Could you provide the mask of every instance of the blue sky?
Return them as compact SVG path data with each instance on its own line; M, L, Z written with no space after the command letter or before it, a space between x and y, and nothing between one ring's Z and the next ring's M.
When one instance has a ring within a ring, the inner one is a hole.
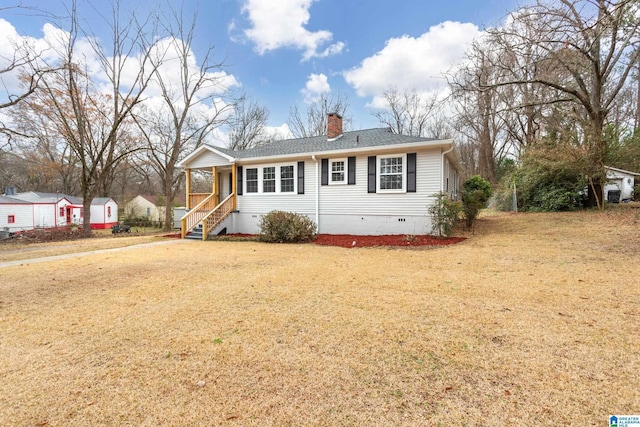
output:
M353 129L376 127L378 123L372 115L373 108L379 101L378 96L386 89L393 87L427 93L441 90L445 82L443 74L460 59L466 45L485 28L499 24L507 14L518 6L517 0L395 0L218 0L170 2L176 8L183 7L186 17L198 10L196 41L192 47L197 61L210 44L214 45L215 58L226 63L225 71L235 80L237 90L242 90L270 110L270 125L277 128L287 121L290 108L295 105L301 108L321 94L341 94L349 98ZM16 35L43 38L43 26L52 19L11 9L0 11L0 30L7 32L12 28ZM66 12L61 2L38 0L22 0L23 5L36 7L62 17ZM100 27L96 12L86 1L79 0L79 15L100 35ZM137 8L142 17L145 8L160 5L166 10L167 1L148 0L140 5L133 1L122 3L124 8ZM100 8L108 1L95 2Z

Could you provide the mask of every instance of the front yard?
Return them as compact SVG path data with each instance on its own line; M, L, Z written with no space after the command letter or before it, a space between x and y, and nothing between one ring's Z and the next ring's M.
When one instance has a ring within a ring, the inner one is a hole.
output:
M248 242L182 242L0 269L0 425L61 426L113 425L344 426L533 426L607 426L608 415L640 413L640 286L640 211L622 207L604 212L487 215L477 224L475 234L461 243L432 250L417 248L339 248L311 244L277 245Z

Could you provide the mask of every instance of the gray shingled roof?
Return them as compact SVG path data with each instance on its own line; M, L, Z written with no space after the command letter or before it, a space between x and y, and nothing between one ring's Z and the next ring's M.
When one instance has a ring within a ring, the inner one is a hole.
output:
M103 205L107 203L107 202L112 199L108 197L97 197L93 199L91 203L93 205Z
M306 138L290 139L275 142L251 149L236 151L218 147L212 147L217 150L234 158L241 159L261 157L280 156L296 154L314 153L372 147L430 141L436 141L436 139L394 134L390 128L376 128L372 129L345 132L342 136L334 140L327 140L327 135Z
M8 196L0 195L0 204L30 204L30 202L22 200L12 197Z
M81 200L73 196L68 195L61 193L28 192L20 193L10 196L17 199L23 200L34 203L55 203L62 198L66 198L70 202L74 204L81 204Z

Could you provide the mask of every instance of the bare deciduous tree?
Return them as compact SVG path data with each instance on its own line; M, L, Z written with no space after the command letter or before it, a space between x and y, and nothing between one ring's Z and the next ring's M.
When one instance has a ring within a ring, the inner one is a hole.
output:
M191 48L194 40L197 19L195 15L189 25L185 25L183 15L171 9L172 22L166 25L168 37L159 41L150 60L154 67L153 77L160 90L160 96L163 102L160 108L147 106L134 117L145 140L150 163L160 179L165 203L165 213L164 226L165 230L172 230L173 204L183 176L176 168L178 161L188 153L204 143L213 130L225 123L233 106L223 101L222 97L228 90L230 84L234 84L235 80L223 71L223 63L214 61L213 46L209 46L200 62L201 66L196 66L196 60ZM169 71L178 69L178 77Z
M272 141L272 136L267 134L266 129L269 117L269 111L266 107L258 105L255 101L249 99L246 95L242 95L234 105L234 113L229 122L230 132L230 141L229 148L235 150L243 150L263 145Z
M64 51L60 52L59 70L42 78L39 90L47 103L51 120L55 123L60 136L65 138L79 162L81 190L84 210L83 234L91 234L90 207L92 200L108 187L113 177L113 169L132 152L140 148L124 129L131 124L131 111L142 99L142 95L149 84L154 69L149 57L150 46L146 25L131 17L127 20L121 16L120 4L117 0L112 6L112 14L107 23L112 31L112 38L107 46L100 44L99 39L80 29L79 20L75 1L71 5L70 28L67 38L64 42ZM103 89L99 90L92 79L96 77L88 71L86 62L77 52L80 37L91 44L109 93L105 94ZM129 71L131 64L136 72L125 80L125 73ZM124 80L130 82L125 87Z
M296 106L291 108L287 123L294 137L299 138L304 138L316 136L325 135L327 131L327 118L329 113L337 113L343 117L343 130L347 130L350 125L350 119L346 116L349 106L349 100L343 95L339 94L334 97L326 94L322 94L319 99L308 105L304 113Z
M382 125L390 127L393 131L399 134L423 137L433 137L438 129L437 119L441 119L438 114L440 110L440 100L437 93L430 95L420 95L415 89L410 91L406 90L400 94L397 88L390 88L383 92L382 96L386 105L383 109L372 113Z
M577 115L586 118L582 144L590 166L585 172L589 179L594 205L602 207L605 172L604 168L607 155L607 142L603 132L609 120L610 112L639 59L640 25L637 18L640 5L636 0L561 0L546 2L540 0L533 6L515 12L507 26L490 30L494 41L499 40L513 55L528 59L527 63L541 65L534 74L526 74L515 68L514 73L500 73L495 80L480 84L479 88L490 89L503 86L522 85L541 85L555 90L559 95L553 102L569 102L575 105ZM513 62L504 62L508 55L496 56L494 64L503 70L513 67ZM522 31L523 26L532 31Z
M34 93L42 76L50 70L42 67L43 63L39 61L41 55L31 45L21 40L7 40L13 46L13 51L10 57L6 56L0 56L0 86L4 95L0 97L0 111L10 108L18 104ZM6 139L0 142L0 150L6 145L10 145L13 137L23 135L14 127L0 120L0 132ZM21 10L32 10L34 9L20 4L14 6L0 7L0 13L12 9ZM15 80L18 75L22 76L22 85L19 91L14 84L8 83L8 80ZM26 70L31 70L28 74Z

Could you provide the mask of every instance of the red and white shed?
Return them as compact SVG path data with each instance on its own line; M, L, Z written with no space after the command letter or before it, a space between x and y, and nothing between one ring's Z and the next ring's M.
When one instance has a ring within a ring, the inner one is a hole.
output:
M99 198L93 198L91 205L91 216L90 221L92 229L107 229L114 225L118 225L118 204L113 198L101 197Z

